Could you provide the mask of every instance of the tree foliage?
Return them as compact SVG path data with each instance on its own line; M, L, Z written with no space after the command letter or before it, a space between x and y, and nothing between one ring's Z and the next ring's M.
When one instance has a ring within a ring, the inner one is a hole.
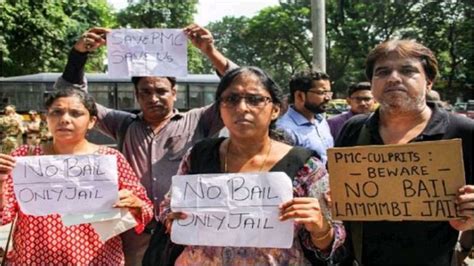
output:
M68 52L77 38L88 28L94 26L112 26L114 18L106 0L88 1L75 0L47 1L21 0L17 1L0 1L0 30L2 34L0 38L1 67L0 76L7 76L28 74L40 72L59 72L63 69ZM102 70L102 60L92 60L87 68L95 70Z
M435 87L446 97L472 93L474 48L473 35L473 4L468 1L457 0L449 1L373 1L351 0L326 0L327 70L333 82L333 90L339 93L339 97L345 97L344 92L349 83L365 80L364 65L366 55L374 46L383 41L395 38L408 38L415 39L429 47L435 52L439 61L441 76ZM312 49L311 16L310 0L281 0L279 6L264 9L255 16L249 19L227 17L208 26L216 36L218 46L230 58L240 64L252 64L267 69L284 88L290 76L296 71L311 66ZM222 35L225 40L218 40Z
M435 52L440 64L440 77L435 86L443 96L462 96L473 98L474 68L473 13L474 5L471 1L457 0L443 1L439 0L427 1L412 0L400 1L326 0L326 5L327 71L333 82L333 89L342 98L348 83L364 80L364 62L367 54L377 43L394 38L411 38L420 41ZM181 28L192 23L198 0L182 1L160 0L129 0L129 6L117 13L113 13L105 0L88 1L74 0L47 0L43 1L23 0L0 1L0 34L1 75L7 76L49 71L61 71L66 61L67 52L81 33L91 26L146 28ZM266 69L284 88L295 71L311 67L312 58L311 0L279 0L281 4L263 9L255 17L225 17L220 21L207 25L215 37L217 47L227 56L240 65L255 65ZM188 65L190 73L213 73L211 64L190 44L188 51L189 58ZM86 66L89 71L102 71L105 51L99 51Z
M120 26L131 28L181 28L192 22L193 16L196 12L196 8L197 0L181 1L159 0L152 1L146 0L141 0L139 1L130 3L126 8L117 13L117 19Z

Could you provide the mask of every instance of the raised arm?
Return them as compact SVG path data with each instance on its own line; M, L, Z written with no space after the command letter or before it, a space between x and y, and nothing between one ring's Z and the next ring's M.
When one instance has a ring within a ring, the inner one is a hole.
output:
M95 27L86 31L76 42L69 55L67 64L62 76L58 78L55 84L55 89L61 90L66 88L73 87L83 90L87 92L87 81L84 74L84 69L89 53L94 51L106 44L106 34L111 31L105 28ZM136 116L130 113L105 107L97 103L96 105L98 110L98 122L96 126L101 131L114 139L118 138L117 134L123 122L131 116Z
M214 45L214 39L210 31L196 24L191 24L184 28L184 32L190 40L195 47L197 48L210 60L214 67L221 76L225 74L226 71L233 68L238 67L237 65L225 57Z

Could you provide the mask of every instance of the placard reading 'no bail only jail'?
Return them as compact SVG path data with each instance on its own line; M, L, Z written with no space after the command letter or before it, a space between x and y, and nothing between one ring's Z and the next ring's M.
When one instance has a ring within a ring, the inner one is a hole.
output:
M339 220L358 220L362 221L377 220L448 220L458 218L454 202L457 191L465 182L461 144L461 139L457 139L397 145L364 146L328 149L328 164L330 179L331 196L333 201L332 212L333 218Z
M175 243L189 245L250 247L281 248L290 248L293 243L293 222L289 220L283 222L279 220L279 204L289 200L294 196L290 178L284 172L270 172L266 173L205 174L195 175L172 176L172 187L171 210L180 211L187 213L187 218L182 220L174 220L170 239Z
M49 155L45 156L29 156L16 158L16 165L12 172L15 196L23 213L30 215L41 216L53 214L64 215L102 213L117 210L113 206L118 198L118 184L117 159L115 155Z

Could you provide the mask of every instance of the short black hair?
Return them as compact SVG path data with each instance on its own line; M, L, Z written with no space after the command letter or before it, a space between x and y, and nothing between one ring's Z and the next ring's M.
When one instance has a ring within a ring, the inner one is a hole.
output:
M289 83L290 91L290 96L289 100L290 102L294 102L294 95L296 91L301 91L306 92L310 90L312 86L313 81L316 80L329 80L330 78L328 74L320 71L305 70L295 74L291 79Z
M371 84L368 82L359 82L357 83L353 83L348 87L347 94L348 97L351 97L353 93L358 92L356 91L367 90L371 90Z
M134 85L135 91L137 91L137 86L139 82L142 78L145 78L145 76L135 76L131 78L131 80ZM160 78L164 78L168 79L171 84L172 89L176 84L176 79L177 78L168 76L166 77L158 77Z
M58 90L47 94L47 98L45 102L45 108L48 110L57 99L59 98L75 96L79 98L81 102L85 107L88 111L91 117L97 117L98 113L97 106L96 108L96 103L93 97L83 91L82 90L71 87L70 86L69 88Z

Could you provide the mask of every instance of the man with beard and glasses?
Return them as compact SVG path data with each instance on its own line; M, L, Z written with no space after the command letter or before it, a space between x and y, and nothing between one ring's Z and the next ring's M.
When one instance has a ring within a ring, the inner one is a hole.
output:
M358 265L450 265L452 254L460 231L471 235L474 228L474 201L473 158L472 153L474 129L474 122L470 119L449 113L432 102L426 102L426 95L432 88L438 73L438 63L432 51L421 44L411 40L389 40L378 45L368 54L365 71L375 99L381 106L372 114L354 116L346 122L336 141L336 147L343 147L365 145L394 145L425 141L432 141L448 139L461 139L466 185L459 188L455 201L459 218L448 221L380 221L344 222L349 237L345 244L347 248L353 255L344 265L355 265L354 260L358 260ZM469 243L463 243L462 248L468 251L472 245L472 238Z
M277 120L277 127L285 132L287 137L293 145L300 146L313 150L319 155L324 164L327 162L327 149L333 147L334 142L326 119L324 113L332 96L331 86L329 77L326 73L306 70L299 73L292 77L289 83L290 91L290 105L286 113Z
M164 77L150 76L148 77L133 77L134 91L141 112L137 115L128 112L107 108L98 104L97 126L99 130L117 141L120 150L128 161L146 189L148 197L154 202L155 216L159 215L159 205L165 194L169 190L172 176L176 174L181 158L190 147L199 140L214 135L223 127L215 104L200 108L193 109L185 113L180 112L173 107L177 97L176 79L172 77ZM105 36L110 30L96 27L89 30L77 41L69 55L68 62L62 76L58 80L55 85L58 90L72 86L86 90L87 84L84 79L84 68L89 53L104 45L106 41ZM218 72L222 75L233 63L229 61L214 47L212 34L207 30L195 24L184 27L184 32L193 44L204 54L209 58ZM132 230L125 232L122 236L126 265L141 265L143 256L147 247L156 224L152 222L146 228L144 234L138 235Z

